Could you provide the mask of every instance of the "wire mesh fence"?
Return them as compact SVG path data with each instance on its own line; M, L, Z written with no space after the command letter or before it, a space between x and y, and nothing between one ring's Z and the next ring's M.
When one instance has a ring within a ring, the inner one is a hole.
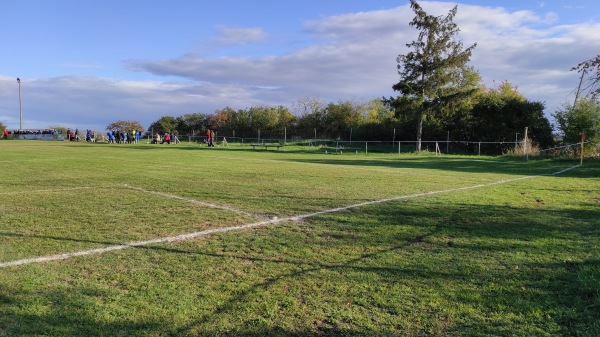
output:
M235 131L215 135L214 143L220 146L229 145L250 146L254 149L258 146L266 148L271 147L300 150L319 151L330 153L397 153L397 154L418 152L418 142L414 140L396 139L396 132L392 133L392 140L352 140L350 135L350 140L318 138L318 133L316 129L311 132L306 131L302 132L269 132L261 134L259 130L255 131L256 137L236 137ZM449 132L445 140L421 140L421 151L439 154L502 155L561 158L569 158L580 157L583 153L585 157L600 158L600 144L585 142L585 151L581 143L569 144L542 149L534 142L529 139L519 139L519 133L515 133L515 140L498 142L463 140L451 140ZM6 139L41 139L64 140L64 136L54 137L56 135L40 132L30 134L24 133ZM176 135L176 142L184 142L200 144L206 144L206 136L201 133ZM141 139L147 143L153 143L153 134L149 132ZM97 140L99 142L107 141L105 136L100 133Z

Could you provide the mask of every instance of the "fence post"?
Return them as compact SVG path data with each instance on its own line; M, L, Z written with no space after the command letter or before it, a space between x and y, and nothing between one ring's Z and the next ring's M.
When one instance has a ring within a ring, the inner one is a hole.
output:
M581 134L581 147L580 162L580 166L584 165L583 164L584 154L584 145L586 138L586 133L584 130Z
M526 156L526 160L528 161L528 157L527 144L528 131L528 127L525 127L525 131L524 146L524 151Z
M479 142L478 145L478 156L480 156L480 154L481 142Z
M450 137L450 133L451 132L447 131L447 146L446 153L449 154L449 147Z

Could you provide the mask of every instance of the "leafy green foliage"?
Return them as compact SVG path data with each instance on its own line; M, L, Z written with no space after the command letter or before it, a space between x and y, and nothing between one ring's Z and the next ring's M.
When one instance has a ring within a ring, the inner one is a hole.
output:
M148 130L155 134L157 133L161 134L170 132L174 133L178 133L177 126L177 118L170 116L163 116L149 126Z
M440 115L442 106L454 100L455 96L468 94L473 89L460 86L465 77L464 72L468 71L466 65L476 44L464 49L461 41L454 38L460 30L453 20L457 12L457 5L450 11L446 17L437 17L428 15L415 0L411 0L411 7L416 15L409 24L419 30L418 39L406 45L413 50L397 57L400 81L393 86L394 90L399 91L403 96L415 97L418 109L417 144L417 150L421 151L421 143L424 115L428 113L435 115Z
M109 124L106 128L106 130L109 130L123 132L129 132L132 130L137 130L141 132L145 131L144 127L137 121L130 121L120 120Z
M585 131L587 139L594 143L600 143L600 103L596 98L590 97L585 97L576 102L575 105L565 105L560 109L556 111L554 115L558 128L562 134L562 141L568 144L573 144L581 141L581 133Z
M145 144L123 145L28 141L2 142L0 210L0 261L81 251L171 235L236 226L276 217L282 218L403 195L459 188L518 178L509 183L374 204L249 229L201 236L191 240L159 243L57 261L0 268L0 335L11 336L444 336L595 336L600 334L600 278L599 182L600 162L594 160L558 176L522 177L551 173L572 166L572 162L510 160L506 158L414 155L329 155L291 151L259 152L238 146L211 148L188 144L174 146ZM250 213L241 214L208 205L226 206Z
M340 139L343 134L347 134L350 129L357 127L363 123L364 118L360 110L349 101L345 101L337 104L331 103L324 109L321 121L322 122L321 126L327 134L331 135L335 139Z
M194 113L192 114L186 114L182 116L177 117L175 123L174 129L177 130L177 133L184 134L192 134L196 132L200 132L204 128L208 115L200 113ZM168 130L171 125L169 121L165 121L165 125L161 126L160 129L163 130ZM161 132L167 132L163 131Z
M469 117L470 124L465 126L464 130L467 135L466 139L498 142L515 140L515 132L521 133L523 138L525 128L528 127L528 137L534 140L542 147L547 147L553 144L552 127L543 113L544 105L540 102L530 102L523 96L509 82L504 82L497 88L493 88L483 91L478 97Z

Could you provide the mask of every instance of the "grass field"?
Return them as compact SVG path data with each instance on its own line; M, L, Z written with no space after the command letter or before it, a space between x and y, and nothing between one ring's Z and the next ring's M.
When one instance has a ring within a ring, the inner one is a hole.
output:
M192 144L164 145L122 145L32 141L0 141L0 336L600 336L600 162L586 162L580 168L577 161L530 160L504 158L397 154L324 154L291 147L281 151L253 150L247 147L208 148Z

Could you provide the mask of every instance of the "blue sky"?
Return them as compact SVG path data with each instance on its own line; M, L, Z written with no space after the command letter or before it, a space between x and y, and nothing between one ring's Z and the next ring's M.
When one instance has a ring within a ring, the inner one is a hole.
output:
M13 130L19 127L18 77L22 79L23 129L36 129L58 125L73 128L104 130L105 126L117 120L137 120L145 126L165 115L177 116L194 112L209 113L226 106L241 109L256 105L285 105L293 109L293 103L302 98L317 97L325 103L346 100L362 101L395 94L390 87L398 81L396 55L408 52L405 45L416 39L417 31L407 25L414 15L406 0L307 0L294 2L266 0L174 1L108 0L91 2L70 0L0 0L0 121ZM455 19L461 30L460 37L466 46L477 42L470 64L478 70L488 87L507 80L530 100L545 102L548 116L565 102L572 100L579 74L569 71L571 67L600 53L600 3L595 0L554 0L538 1L465 0L458 2L419 1L429 14L444 15L458 3L458 14Z

